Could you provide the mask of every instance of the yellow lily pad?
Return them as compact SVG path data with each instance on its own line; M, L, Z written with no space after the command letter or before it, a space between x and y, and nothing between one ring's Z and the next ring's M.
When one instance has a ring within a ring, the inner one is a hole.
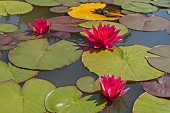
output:
M83 19L88 20L117 20L122 16L124 16L119 12L114 12L116 13L110 12L107 13L111 16L109 16L96 13L95 14L95 10L101 9L105 8L106 4L102 3L87 3L85 4L81 4L80 6L76 7L71 7L70 10L72 10L68 12L69 15L75 18Z

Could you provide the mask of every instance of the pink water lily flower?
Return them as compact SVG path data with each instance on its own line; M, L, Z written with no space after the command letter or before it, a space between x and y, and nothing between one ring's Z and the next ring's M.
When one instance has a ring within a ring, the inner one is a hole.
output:
M103 95L109 99L114 99L123 95L131 88L128 88L124 90L123 90L125 86L127 81L123 81L122 83L121 78L122 77L118 77L117 79L113 76L115 75L110 76L104 75L104 78L100 77L99 78L99 79L101 90L103 94Z
M30 22L29 24L30 28L36 33L39 35L41 35L47 32L48 32L49 28L51 27L52 23L48 24L47 19L46 21L43 17L42 19L38 20L40 19L36 19L34 22L35 28Z
M93 25L92 28L93 32L88 31L90 30L84 29L84 32L88 35L87 38L90 42L91 43L83 44L85 46L93 46L94 48L98 48L103 47L107 49L111 49L115 47L114 46L113 44L116 42L117 42L123 38L124 38L124 35L120 36L118 36L118 34L121 30L120 29L118 30L117 31L114 25L113 26L109 26L111 25L109 24L102 26L102 25L101 21L99 25L96 29Z

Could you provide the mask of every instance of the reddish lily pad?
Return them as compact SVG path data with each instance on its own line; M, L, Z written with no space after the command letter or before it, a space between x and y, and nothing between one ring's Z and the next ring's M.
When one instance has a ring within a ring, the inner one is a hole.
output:
M14 38L17 40L28 40L37 39L43 37L40 35L34 35L32 31L23 31L19 32L18 31L15 35L14 33Z
M2 57L2 52L0 50L0 60Z
M0 45L0 50L9 50L16 47L17 43L18 42L12 42L7 45L1 46Z
M147 17L141 14L130 14L125 16L119 19L121 20L118 21L121 21L119 22L127 26L128 28L136 30L145 31L157 31L166 29L169 25L170 27L170 21L164 18L157 16L153 16Z
M70 12L69 7L63 6L59 6L61 7L54 7L50 8L50 11L56 13L67 13L69 10Z
M52 34L50 34L54 37L58 37L64 39L69 38L71 36L70 33L66 32L64 32L58 31L60 32L56 32Z
M79 32L83 31L81 27L78 27L78 24L84 22L85 22L85 20L77 19L73 18L69 16L59 16L61 17L56 17L48 19L48 22L52 22L53 23L51 29L54 30L58 31L73 32Z
M151 66L152 66L159 70L170 73L170 55L169 51L170 49L170 45L159 45L161 46L157 46L149 50L148 52L158 55L160 57L146 57L146 58Z
M158 78L158 80L146 81L148 82L142 82L142 86L145 91L152 95L160 97L170 97L170 77L166 76L162 76L164 77Z
M77 87L83 92L89 93L93 93L99 90L100 90L100 86L98 80L94 81L94 79L90 76L86 76L81 78L76 82Z
M11 35L1 34L0 37L0 46L2 46L7 45L13 41L13 35Z

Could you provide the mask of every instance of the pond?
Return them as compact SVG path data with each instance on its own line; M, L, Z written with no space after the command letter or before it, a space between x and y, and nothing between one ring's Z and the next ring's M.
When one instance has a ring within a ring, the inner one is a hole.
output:
M17 66L17 68L22 68L22 69L38 71L39 72L32 72L37 76L27 77L23 82L20 77L16 78L16 82L12 82L5 78L7 81L0 79L0 107L0 113L11 113L11 111L14 113L29 113L29 109L33 113L49 113L45 110L44 103L44 93L52 91L55 87L76 86L76 82L81 78L87 76L92 76L95 80L98 79L98 76L105 76L98 73L103 73L113 68L113 70L118 70L119 72L115 71L115 75L119 74L120 70L121 72L128 75L122 78L128 81L125 87L126 88L130 87L130 90L125 94L117 99L114 99L110 106L109 105L102 109L98 108L99 113L160 113L169 113L170 109L168 108L170 104L170 100L167 98L170 94L164 98L163 94L168 95L169 90L167 89L162 93L152 97L155 102L150 102L146 100L139 103L134 110L134 103L139 97L139 96L145 92L142 87L141 82L158 78L164 75L169 76L169 75L164 73L169 73L166 67L170 69L168 64L169 60L165 60L162 62L158 60L152 61L152 59L148 61L144 57L148 55L152 57L156 57L154 55L163 56L150 50L152 48L159 45L170 45L170 35L164 30L166 29L160 30L150 31L134 30L129 28L124 38L114 45L119 46L124 52L133 51L130 53L138 52L135 54L141 54L135 58L134 61L139 57L142 56L142 61L135 64L131 63L129 67L133 68L132 71L138 70L134 74L140 72L147 75L145 79L145 75L141 76L140 74L135 77L131 76L127 70L128 66L123 65L119 66L110 64L111 67L107 67L106 63L115 62L112 64L119 64L112 60L107 60L107 56L98 57L97 54L105 54L103 49L100 50L104 52L102 53L97 50L89 50L90 52L86 52L86 47L76 46L72 47L70 42L76 43L81 45L90 41L79 32L66 32L51 30L43 36L38 39L26 40L31 41L44 39L48 39L49 43L53 45L57 42L61 42L61 40L68 41L68 42L61 44L62 49L57 52L64 56L56 56L58 60L54 60L55 56L53 56L48 59L41 61L45 64L51 63L56 61L62 64L62 60L65 60L64 65L60 65L53 69L53 64L47 65L48 68L39 66L38 68L33 66L35 64L31 64L27 67L28 62L35 62L30 60L31 56L27 56L27 52L36 55L40 55L33 49L39 48L39 43L42 49L46 47L46 43L44 40L39 42L34 43L36 48L29 46L34 46L33 44L29 44L22 49L26 52L20 53L14 53L18 50L21 49L23 45L19 45L17 49L15 49L16 45L11 47L13 49L2 50L2 56L1 61L8 63L11 62L9 65ZM31 30L28 24L33 23L37 18L39 19L43 18L51 21L50 18L64 16L68 16L67 12L65 13L55 13L49 11L52 6L43 6L33 5L33 10L25 14L17 14L4 16L0 18L0 23L10 23L14 24L18 26L18 30L15 32L7 33L2 31L2 33L15 37L17 33L24 31ZM77 97L81 96L80 92L73 91L74 95L73 98L69 98L69 94L72 95L70 89L64 90L65 94L58 94L59 98L55 95L51 99L51 103L45 107L50 108L49 112L74 113L94 113L86 109L90 109L94 110L93 106L94 104L90 103L87 105L89 103L82 104L82 101L72 106L70 112L69 110L70 108L68 106L75 102ZM162 17L168 20L170 20L170 16L167 11L169 7L163 8L159 7L159 10L155 12L143 13L146 16L152 16L154 15ZM100 91L96 91L98 92L87 94L89 93L83 93L83 97L85 96L92 95L92 98L89 100L96 100L97 106L106 102L105 98ZM108 10L115 10L120 11L122 6L117 6L112 4L107 5ZM148 66L154 65L157 69L152 68L157 71L148 70L147 72L148 67L143 66L143 60L149 63ZM164 51L163 55L167 58L169 50L167 46L158 52ZM0 76L4 76L4 73L8 73L1 63L0 65L1 69ZM151 26L156 28L160 26L165 23L163 21L160 21L153 23L158 25ZM58 104L53 103L56 98L60 99L64 101L57 105ZM66 110L57 111L62 105L59 104L65 104ZM22 42L25 43L25 40L15 40L14 42L18 43L18 44ZM20 81L18 84L23 87L22 91L17 85L17 80ZM40 79L48 80L51 83L44 83L47 81L37 81ZM152 109L156 109L158 105L161 110L156 112ZM149 51L155 55L146 54L144 50ZM107 69L98 66L100 64L106 65ZM162 82L166 81L167 87L170 86L168 82L169 78ZM21 75L24 75L22 71L16 72ZM38 106L36 106L36 99L41 100L41 102L37 101ZM33 91L34 93L27 94L27 91ZM60 29L60 23L56 23L59 27L55 29ZM119 23L118 19L110 22L114 22ZM70 52L71 50L78 51L77 53ZM39 78L39 79L35 79L30 82L31 78ZM66 100L63 99L65 97L62 95L68 96ZM87 83L87 86L93 85L94 84ZM23 85L26 80L28 80L27 84ZM1 41L0 43L0 50L2 48ZM156 102L163 104L155 105ZM74 31L75 28L67 28L70 29ZM147 73L156 75L150 76ZM152 88L159 88L156 85ZM74 108L79 110L71 111ZM145 84L148 88L150 84ZM53 20L52 22L52 28L54 25ZM25 35L19 37L22 39ZM62 51L66 51L68 53L63 53ZM147 92L148 97L151 95ZM87 22L83 20L81 23ZM73 99L70 103L69 99ZM153 108L149 106L153 104ZM25 0L31 3L30 0ZM146 70L146 73L141 71ZM37 90L36 87L41 87ZM20 96L25 94L25 97ZM122 19L125 15L123 13ZM161 92L163 90L157 89ZM149 49L144 46L150 47ZM38 35L32 37L38 37ZM56 86L52 86L53 83ZM39 95L33 95L37 93ZM80 105L80 108L76 107ZM142 111L141 109L147 109ZM85 108L80 109L84 106ZM170 22L168 23L170 27ZM8 46L9 43L5 45ZM119 50L114 50L119 52ZM25 103L23 102L25 98ZM25 106L23 108L20 106ZM163 64L158 65L159 63ZM49 67L52 65L52 68ZM4 38L3 36L0 38ZM39 99L40 95L41 99Z

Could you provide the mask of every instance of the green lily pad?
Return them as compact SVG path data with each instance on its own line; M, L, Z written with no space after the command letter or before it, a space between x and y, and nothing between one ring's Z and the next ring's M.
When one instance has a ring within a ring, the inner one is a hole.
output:
M20 85L13 81L12 80L0 83L0 100L1 112L4 113L42 113L46 112L46 110L44 106L44 101L46 96L51 90L55 89L55 86L49 82L41 79L30 79L32 80L28 80L24 85L22 89Z
M24 2L16 1L0 1L0 15L3 16L7 16L7 14L13 15L16 14L24 14L29 12L33 9L32 5L29 4Z
M68 113L96 113L103 109L103 108L105 104L104 104L97 106L96 105L95 101L86 101L91 97L89 96L88 96L81 98L82 93L74 86L66 86L68 87L64 87L58 88L50 93L48 95L45 101L45 105L47 110L51 112Z
M0 23L0 33L9 33L17 31L18 29L17 25L6 23Z
M39 72L37 71L29 70L18 68L14 66L9 63L9 64L4 63L6 62L0 61L0 82L6 81L9 80L13 80L17 82L18 83L22 82L29 79L30 78L34 76Z
M54 6L61 5L61 3L56 0L24 0L27 2L31 4L37 5L40 6Z
M170 16L170 10L167 10L167 12Z
M169 104L170 106L170 100L162 98L159 98L151 95L147 93L142 93L144 94L140 95L136 102L134 104L133 109L133 113L170 113Z
M121 24L123 24L129 28L131 29L143 31L157 31L166 29L169 25L170 27L170 21L164 18L158 16L154 16L146 17L145 15L139 14L130 14L125 16L121 18L119 19L121 20L119 20Z
M89 93L93 93L99 90L100 90L99 80L98 82L98 80L94 81L94 79L90 76L86 76L81 78L76 82L76 86L83 92Z
M58 2L59 2L64 6L71 6L69 7L75 6L79 6L80 4L80 2L79 1L69 0L58 0Z
M110 75L114 74L116 77L121 76L122 76L123 80L136 81L141 81L148 80L152 79L157 78L163 75L164 73L157 70L153 68L149 65L144 57L147 56L153 56L153 55L146 52L147 51L149 50L149 47L147 47L139 45L134 45L132 46L123 47L117 48L119 47L112 49L114 50L106 50L108 49L102 50L98 49L90 48L83 53L82 57L82 61L87 68L92 72L96 73L99 76L103 76L106 74L110 74Z
M170 52L169 54L170 45L159 45L161 46L157 46L149 50L148 52L158 55L157 57L146 57L146 58L151 66L155 67L155 68L160 70L166 72L170 73Z
M76 60L81 56L82 52L82 50L80 50L76 43L71 42L63 40L58 42L51 45L48 44L47 39L38 39L36 40L31 40L24 42L18 44L16 48L11 50L9 54L9 58L12 63L17 66L29 69L46 70L53 70L57 68L60 68L64 66L68 65Z
M70 11L69 9L70 8L65 6L62 6L58 7L54 7L50 8L50 11L56 13L66 13Z
M79 24L79 26L86 28L92 28L92 24L95 28L96 27L98 26L100 22L102 23L102 25L106 24L110 24L112 26L113 24L116 28L117 29L121 29L121 32L120 30L119 35L123 35L127 33L128 33L128 28L125 26L121 24L115 22L103 21L90 21L91 22L87 22ZM81 32L81 34L86 36L86 33L85 32Z
M159 9L157 7L147 3L137 2L130 2L132 3L124 4L121 6L122 8L123 9L135 12L146 13L155 12Z
M156 6L162 7L166 7L169 8L170 6L170 0L155 0L150 2L152 3L152 4Z
M113 4L118 5L120 5L121 7L121 5L135 2L148 3L152 2L150 1L152 0L114 0Z

